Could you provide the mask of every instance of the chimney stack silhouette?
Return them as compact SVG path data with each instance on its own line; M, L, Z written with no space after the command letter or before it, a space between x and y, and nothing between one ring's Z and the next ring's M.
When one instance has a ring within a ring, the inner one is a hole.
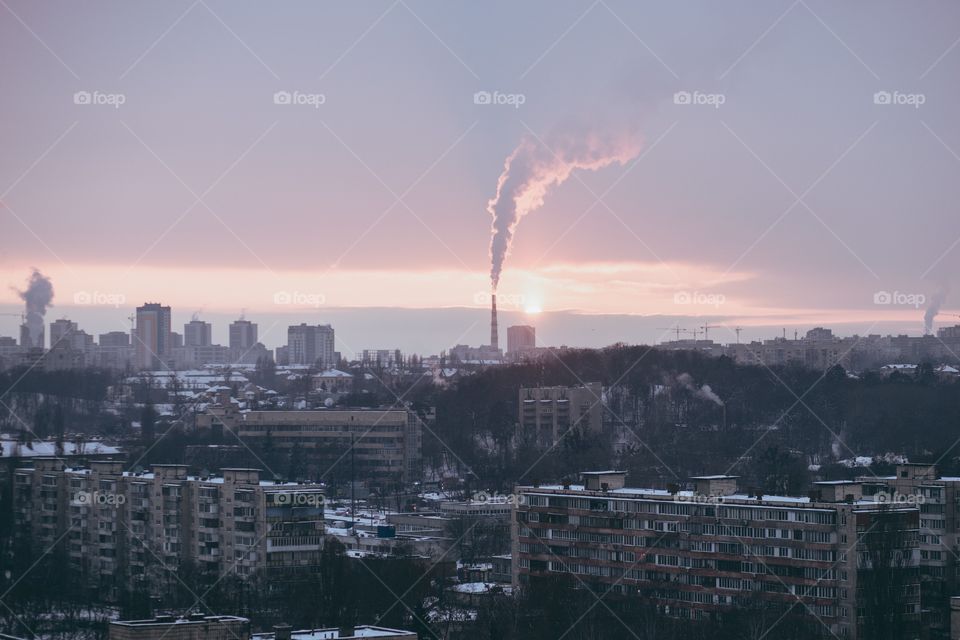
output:
M493 349L498 349L498 324L496 300L496 294L492 294L491 321L491 334L490 343Z

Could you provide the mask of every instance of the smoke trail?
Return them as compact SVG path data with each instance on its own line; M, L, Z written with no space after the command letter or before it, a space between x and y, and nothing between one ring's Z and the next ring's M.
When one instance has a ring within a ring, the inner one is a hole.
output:
M549 189L566 181L575 169L598 170L615 163L623 164L638 155L642 143L636 133L588 131L580 127L566 127L548 135L543 143L530 136L524 136L518 146L505 161L504 169L498 180L496 196L488 202L488 210L493 218L490 248L492 289L496 292L506 256L510 253L513 236L522 217L542 206Z
M677 376L677 380L683 387L692 392L695 396L712 402L719 406L724 406L724 402L712 389L709 385L705 384L701 387L697 388L691 375L687 373L682 373Z
M924 318L924 335L931 335L933 332L933 324L936 317L939 312L942 305L945 301L947 292L946 286L941 286L932 296L930 302L925 311Z
M25 291L15 290L25 303L26 326L28 330L31 346L43 347L44 316L47 308L51 303L54 295L51 280L34 268Z

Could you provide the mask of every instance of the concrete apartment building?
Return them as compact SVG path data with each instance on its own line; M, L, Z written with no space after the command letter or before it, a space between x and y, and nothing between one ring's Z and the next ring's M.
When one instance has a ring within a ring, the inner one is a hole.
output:
M32 459L32 467L15 470L13 495L14 535L38 551L58 547L63 549L70 569L88 577L92 585L111 595L138 584L151 589L161 588L186 561L217 576L227 573L243 577L258 573L269 577L306 571L319 563L323 534L323 495L320 486L260 480L259 469L224 469L219 477L190 476L186 465L154 465L149 472L124 472L119 461L94 461L86 468L67 468L59 458Z
M919 535L921 595L923 606L923 627L946 634L950 627L950 598L960 593L960 562L957 555L960 550L960 477L938 477L936 465L926 464L899 464L893 476L861 476L856 480L862 483L864 494L884 499L894 503L915 503L920 509Z
M603 415L602 388L601 383L587 383L586 385L575 387L543 387L521 388L519 392L519 417L518 422L522 433L534 435L541 445L551 446L575 427L589 433L596 434L601 432Z
M133 334L133 346L135 354L135 363L138 369L158 369L164 366L165 358L169 356L174 343L171 331L171 308L157 303L147 303L136 308L136 324Z
M308 325L303 323L288 327L288 337L287 341L289 364L299 364L324 368L334 367L337 363L335 357L335 336L334 329L329 325Z
M573 574L574 582L626 597L640 595L652 600L663 614L702 621L734 607L762 604L783 612L800 600L806 605L796 610L813 612L838 638L865 639L861 630L867 610L858 596L878 583L865 570L880 549L888 549L904 580L896 601L905 624L919 623L920 602L918 530L920 514L915 505L884 504L863 496L858 482L820 483L810 497L753 496L736 493L734 476L695 477L695 491L625 488L625 472L608 471L583 474L583 485L519 487L512 528L513 587L523 589L540 579Z
M523 351L527 351L535 349L536 345L536 334L535 327L527 325L514 325L507 328L507 356L513 358Z
M183 346L208 346L212 344L212 325L204 321L194 319L184 325L183 338Z
M419 479L422 436L421 421L416 412L403 409L331 409L288 411L240 411L230 402L208 408L207 413L197 416L197 428L228 429L251 448L302 449L306 456L322 472L336 470L341 477L350 472L352 464L356 479L368 479L374 484L411 483Z

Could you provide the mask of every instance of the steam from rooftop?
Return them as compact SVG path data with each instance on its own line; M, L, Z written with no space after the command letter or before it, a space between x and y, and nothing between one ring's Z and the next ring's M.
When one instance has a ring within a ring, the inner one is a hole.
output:
M640 136L633 132L621 130L615 131L590 130L579 126L567 126L554 131L541 140L529 135L523 137L517 147L505 161L504 169L499 178L495 197L490 200L487 208L493 218L490 248L492 291L497 290L505 259L510 252L517 225L524 216L542 206L549 189L565 182L575 170L598 170L615 163L623 164L638 155L642 147Z

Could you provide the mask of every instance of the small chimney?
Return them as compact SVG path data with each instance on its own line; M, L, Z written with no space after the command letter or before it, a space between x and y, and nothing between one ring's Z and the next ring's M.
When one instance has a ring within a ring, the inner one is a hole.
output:
M491 310L491 346L494 350L498 348L498 324L496 300L496 294L494 293L491 298L492 303Z
M291 640L291 625L285 623L281 623L273 626L274 640Z

